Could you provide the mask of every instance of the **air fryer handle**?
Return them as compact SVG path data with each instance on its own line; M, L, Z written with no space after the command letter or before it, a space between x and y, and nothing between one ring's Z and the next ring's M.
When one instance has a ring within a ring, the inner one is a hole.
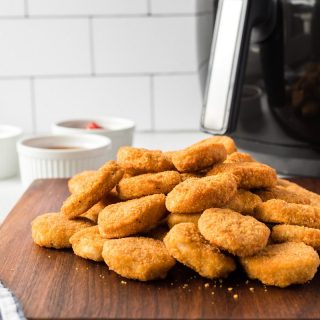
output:
M204 103L201 122L202 130L216 134L224 134L233 131L236 125L247 58L251 32L252 28L266 19L266 14L269 10L270 0L220 0L217 11L213 35Z

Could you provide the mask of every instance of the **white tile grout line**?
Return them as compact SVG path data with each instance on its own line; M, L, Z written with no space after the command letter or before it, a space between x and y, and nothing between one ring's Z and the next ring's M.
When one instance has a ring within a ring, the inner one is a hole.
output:
M19 79L22 80L26 80L31 78L36 79L44 79L77 78L93 78L98 77L96 78L121 77L139 77L162 76L174 76L193 75L198 74L201 69L208 63L208 58L199 63L197 70L189 71L165 72L153 72L149 73L145 72L139 73L104 73L84 74L80 74L70 75L66 74L52 75L27 75L5 76L0 76L0 80L15 80Z
M36 19L34 20L49 19L53 19L51 20L58 19L86 19L91 16L94 19L106 19L129 18L148 18L152 17L157 18L192 17L196 17L206 15L211 15L214 13L210 11L205 12L189 13L178 13L156 14L147 14L149 13L143 14L113 14L107 15L109 14L95 15L74 15L70 14L60 15L30 15L28 12L28 0L24 0L25 2L25 14L20 16L0 16L0 21L3 20L29 20Z
M24 0L24 18L28 18L29 16L28 0Z
M33 133L35 133L37 132L36 115L36 110L35 85L35 79L31 77L30 80L30 87L31 105L31 113L32 127Z
M95 68L95 62L94 39L93 25L93 21L92 17L89 17L88 21L89 25L89 37L90 55L91 73L92 76L94 76L96 75Z
M151 9L152 11L151 6L151 0L147 0L147 15L150 16L152 15Z
M154 91L154 76L152 75L150 75L150 91L149 89L150 93L150 107L151 125L151 130L154 131L155 129L155 108Z

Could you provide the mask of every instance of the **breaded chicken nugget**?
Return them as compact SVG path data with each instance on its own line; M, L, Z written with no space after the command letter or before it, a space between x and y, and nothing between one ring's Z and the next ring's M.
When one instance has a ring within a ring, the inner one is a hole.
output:
M233 152L227 156L227 159L223 162L226 163L231 163L248 162L254 162L256 161L251 155L247 153Z
M206 141L210 140L210 143L218 143L223 144L227 152L227 154L232 154L232 153L237 151L237 149L236 145L234 141L231 137L225 136L216 136L203 140L197 143L206 143Z
M91 180L94 179L96 172L97 171L89 170L88 171L84 171L77 174L68 180L68 188L71 194L72 193L78 193L82 191L85 187L88 182L89 184Z
M117 195L116 197L112 191L107 195L107 196L94 205L88 210L79 217L82 217L88 219L94 223L97 224L98 216L101 211L108 205L120 202L120 200Z
M227 209L212 208L204 211L199 220L198 223L199 230L204 237L212 244L235 255L242 257L252 255L264 248L267 244L270 233L269 228L264 224L258 221L254 218L250 216L244 216L234 211Z
M200 178L206 176L199 173L182 173L180 174L181 182L182 182L190 178Z
M102 255L106 264L108 265L109 269L124 277L131 279L136 279L142 281L146 281L161 278L165 278L169 270L175 265L175 261L169 254L163 242L162 241L149 238L139 237L130 237L128 238L107 240L104 245Z
M201 178L190 178L179 184L167 195L166 204L168 211L175 213L190 213L199 212L212 207L220 207L225 205L237 192L237 182L234 176L229 174L219 174L214 176Z
M269 245L257 254L257 255L249 257L241 258L241 263L250 278L259 280L266 285L272 285L280 287L285 287L294 284L301 284L305 283L313 278L319 265L319 257L317 253L313 248L302 243L292 242L288 242L286 243Z
M108 206L100 212L98 220L99 230L101 234L104 238L119 238L128 236L142 232L144 232L156 226L166 213L165 202L165 195L161 194L156 194L115 204L110 205Z
M277 181L276 171L272 168L268 166L261 163L255 162L240 162L238 163L224 163L216 165L207 173L207 176L216 175L216 174L225 172L230 173L236 176L238 180L238 187L245 189L252 189L265 188L272 187L276 185Z
M66 218L66 217L59 213L46 213L35 218L31 223L32 227L32 237L35 243L43 247L60 249L63 248L69 248L72 246L69 242L70 237L75 233L85 228L91 227L92 223L84 219L80 219L70 220Z
M209 167L216 163L222 162L226 159L227 153L225 148L222 144L213 142L210 138L206 140L192 145L185 149L178 151L174 152L172 156L172 161L176 169L181 172L192 172L201 170Z
M194 223L196 226L198 223L198 221L202 213L202 212L200 213L190 213L184 214L170 213L167 218L167 223L170 229L175 225L181 223L185 223L189 222L190 223Z
M69 218L73 218L79 216L85 212L98 202L110 192L122 178L124 171L120 167L115 161L109 161L96 172L95 178L88 183L85 188L79 193L73 194L66 199L63 204L60 212Z
M226 277L228 274L236 269L235 263L232 258L220 253L219 249L211 245L203 238L195 224L191 223L181 223L174 226L168 233L164 239L164 243L170 254L172 256L177 260L190 268L194 270L202 276L210 279L222 277Z
M170 192L175 186L181 182L180 174L176 171L163 171L165 172L144 174L137 176L121 180L117 186L117 190L120 198L124 200L139 198L143 196L155 194L166 194Z
M320 250L320 231L319 229L304 227L303 226L289 225L283 224L285 225L277 225L272 228L271 238L275 242L303 242L317 250Z
M162 151L158 150L146 150L148 149L129 147L128 146L119 148L117 155L117 159L119 164L127 171L134 175L146 173L150 173L166 171L174 169L174 167L168 156L165 155Z
M241 213L247 215L253 215L255 207L259 204L263 202L262 201L259 196L256 195L249 191L241 189L239 189L235 195L224 207L225 208L233 210Z
M305 196L286 189L286 188L280 186L276 186L274 187L262 190L256 190L255 192L264 202L273 199L278 199L283 200L289 203L306 204L310 204L310 200Z
M97 261L103 261L102 255L102 251L104 243L107 239L102 238L99 232L98 226L94 226L92 227L86 228L77 232L71 237L69 241L75 254L83 258L92 260Z
M257 219L265 222L276 223L280 223L298 225L304 226L312 228L320 228L320 208L308 205L297 204L293 203L288 203L283 200L273 199L262 203L256 206L254 215Z
M284 179L278 179L278 185L279 185L286 188L287 190L292 191L298 194L306 197L310 200L310 204L314 206L320 207L320 195L310 191L298 185L297 184Z

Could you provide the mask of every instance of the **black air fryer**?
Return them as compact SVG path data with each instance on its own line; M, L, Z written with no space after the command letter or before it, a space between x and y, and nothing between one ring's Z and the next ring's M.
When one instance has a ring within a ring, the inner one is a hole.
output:
M320 0L219 0L217 6L202 118L201 124L204 131L216 134L227 134L233 137L241 150L250 152L256 159L275 167L281 174L320 177Z

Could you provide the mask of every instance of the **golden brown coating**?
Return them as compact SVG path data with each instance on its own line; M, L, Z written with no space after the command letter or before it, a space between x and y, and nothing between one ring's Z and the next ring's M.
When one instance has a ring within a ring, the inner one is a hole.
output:
M227 209L212 208L204 211L198 222L198 228L202 235L212 244L235 255L242 257L252 255L264 248L267 244L270 233L269 228L264 224L258 221L254 218L250 216L244 216L234 211Z
M168 156L165 155L162 151L158 150L146 150L148 149L129 147L128 146L119 148L117 155L117 160L120 165L127 171L134 175L146 173L150 173L166 171L174 169L174 167Z
M79 173L75 175L71 178L68 181L68 188L71 194L72 193L78 193L82 191L85 188L86 184L90 182L95 177L96 171L91 170L87 170Z
M39 216L34 219L31 224L32 226L32 237L35 243L43 247L60 249L63 248L70 248L71 246L69 240L72 235L77 232L85 228L91 227L92 223L89 221L84 219L80 219L70 220L63 215L59 213L47 213Z
M103 261L102 255L102 251L104 243L107 239L102 238L99 232L98 226L94 226L92 227L86 228L75 233L69 240L72 246L72 248L75 254L83 258L92 260L97 261Z
M314 206L320 207L320 195L310 191L298 185L297 184L284 179L278 179L278 185L279 185L286 188L287 190L292 191L302 196L303 196L307 197L310 201L310 204Z
M157 194L166 194L170 192L175 186L181 182L180 174L176 171L164 171L157 173L152 173L144 174L129 178L121 180L117 186L117 189L119 196L122 200L126 200L138 198L148 195Z
M278 199L283 200L290 203L305 204L310 204L310 200L305 196L292 191L280 186L274 186L276 187L268 188L269 189L256 190L255 192L264 202L269 200L272 199Z
M116 196L114 192L111 191L107 196L94 205L88 210L79 217L82 217L88 219L94 223L97 224L98 218L99 213L108 205L120 202L120 199Z
M176 169L181 172L193 172L201 170L209 167L216 163L222 162L226 159L227 153L224 145L219 143L213 142L211 138L205 140L192 145L182 150L174 152L172 156L172 161Z
M124 277L131 279L136 279L142 281L147 281L161 278L165 278L169 270L175 265L175 261L169 254L163 242L162 241L149 238L139 237L131 237L119 239L107 240L104 245L102 255L109 269Z
M226 277L228 274L236 269L236 265L231 257L226 256L220 252L218 248L213 246L207 242L199 232L195 224L191 223L181 223L174 226L168 233L164 239L164 243L170 254L172 256L177 260L190 268L194 270L202 276L210 279L222 277Z
M199 173L182 173L180 174L181 182L182 182L190 178L200 178L205 176Z
M259 280L266 285L271 285L281 287L286 287L293 284L301 284L305 283L313 278L319 265L319 257L317 253L313 248L302 243L292 242L288 242L286 243L269 245L257 254L257 255L249 257L241 258L241 263L250 278Z
M218 143L223 144L227 152L227 154L231 154L237 151L237 148L235 143L233 139L227 136L214 136L207 139L201 141L198 143L203 143L210 139L211 140L210 143Z
M218 175L201 178L190 178L179 184L167 195L166 204L168 211L175 213L189 213L200 212L208 208L224 206L237 192L237 182L234 176L229 174L216 174Z
M272 229L271 237L274 242L302 242L312 247L317 250L320 250L320 229L311 228L300 226L282 224L284 225L275 225Z
M170 229L175 225L181 223L185 223L190 222L195 224L196 226L198 223L198 221L202 213L202 212L200 213L192 213L182 214L174 213L170 213L167 218L167 223Z
M229 154L224 162L225 163L231 163L248 162L253 162L257 161L250 155L251 154L238 152L234 152L230 154Z
M249 191L241 189L239 189L235 195L224 207L225 208L233 210L241 213L247 215L253 215L255 207L263 201L260 198L260 197Z
M70 195L64 202L61 208L61 213L69 218L73 218L79 216L84 213L108 194L116 185L121 179L123 175L124 171L120 167L115 161L109 161L98 170L95 176L95 178L89 181L81 192Z
M165 200L165 195L161 194L157 194L114 204L108 206L100 212L98 220L99 230L101 234L104 238L119 238L128 236L147 231L158 224L160 220L166 215Z
M265 222L276 223L280 223L298 225L304 226L312 228L320 228L320 208L308 205L297 204L293 203L287 203L286 201L277 199L272 199L258 205L255 209L254 215L257 219Z
M238 187L245 189L252 189L265 188L272 187L276 185L277 181L276 171L272 168L268 166L258 162L240 162L238 163L224 163L216 165L207 173L207 176L215 175L219 173L230 173L236 176L238 180Z

